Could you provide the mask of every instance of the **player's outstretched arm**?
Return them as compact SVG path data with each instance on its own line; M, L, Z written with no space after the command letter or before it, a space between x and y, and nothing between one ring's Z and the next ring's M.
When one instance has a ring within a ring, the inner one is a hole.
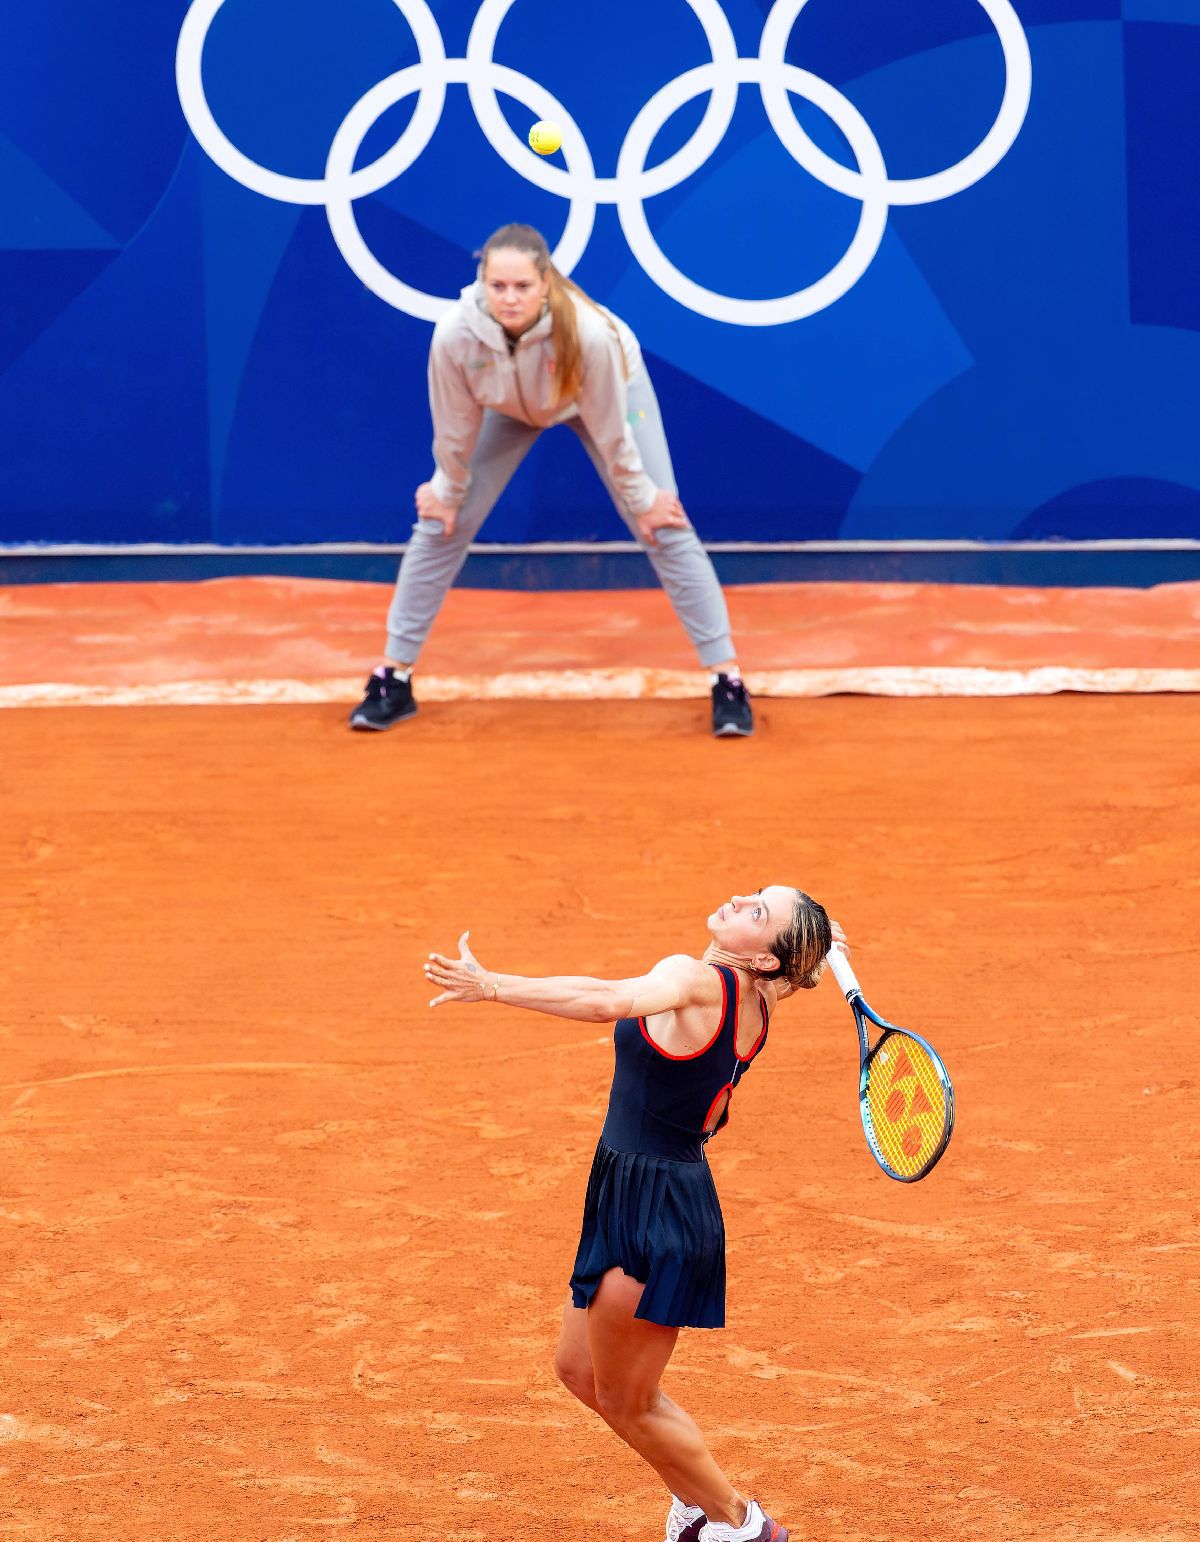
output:
M599 1023L616 1021L620 1018L645 1016L703 1002L720 990L714 972L692 957L677 954L660 961L645 975L618 981L582 976L527 977L485 970L468 947L469 932L463 934L459 942L459 959L431 953L424 966L426 979L442 992L430 1001L431 1008L453 1001L470 1002L491 1001L579 1021Z

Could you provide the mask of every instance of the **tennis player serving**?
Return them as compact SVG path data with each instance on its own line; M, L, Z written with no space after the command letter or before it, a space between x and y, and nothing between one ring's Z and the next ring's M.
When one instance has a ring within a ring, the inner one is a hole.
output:
M770 1019L780 999L816 985L831 947L846 937L820 904L796 888L776 884L724 902L706 920L711 939L702 956L669 955L640 977L621 980L574 977L527 978L485 969L471 953L465 932L456 959L432 953L425 966L426 979L441 992L431 1003L491 1001L589 1023L614 1022L616 1064L609 1105L587 1185L582 1230L554 1365L559 1379L659 1474L673 1495L666 1525L666 1542L787 1542L788 1532L728 1481L690 1415L664 1394L659 1383L683 1327L721 1327L725 1319L725 1246L722 1213L704 1148L727 1122L733 1090L765 1047Z
M514 223L494 232L482 250L478 278L434 328L428 367L435 472L414 494L418 518L402 564L388 618L386 651L349 723L356 729L383 731L417 712L411 674L428 632L485 519L543 430L564 423L577 433L625 522L648 555L711 681L713 732L719 736L745 736L753 732L752 712L735 655L727 607L713 567L681 505L656 397L636 338L627 325L595 302L555 268L541 233Z

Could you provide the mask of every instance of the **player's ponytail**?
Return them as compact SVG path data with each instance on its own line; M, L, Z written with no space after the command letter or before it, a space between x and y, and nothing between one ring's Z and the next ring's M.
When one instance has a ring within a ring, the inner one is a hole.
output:
M589 305L602 316L614 334L621 354L623 371L628 379L628 368L620 338L612 318L576 284L560 272L552 262L548 246L541 233L529 225L509 224L492 233L479 254L481 275L490 253L498 249L515 250L530 258L542 276L549 279L547 301L552 319L551 337L555 363L554 403L556 407L576 399L582 383L583 365L574 297Z
M576 312L570 290L582 293L547 259L547 268L550 284L548 298L552 319L552 344L555 358L556 374L554 401L556 406L573 400L578 396L582 380L582 353L579 342Z
M781 930L770 950L779 961L780 967L775 977L785 977L795 989L811 989L817 985L823 972L826 957L832 945L832 933L828 915L824 907L800 890L795 890L796 900L790 920ZM761 977L770 979L772 975L759 972Z

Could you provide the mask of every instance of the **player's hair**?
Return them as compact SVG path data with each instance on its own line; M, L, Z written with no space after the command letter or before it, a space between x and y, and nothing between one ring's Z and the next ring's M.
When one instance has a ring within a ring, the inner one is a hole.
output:
M558 270L552 261L547 242L540 232L528 225L512 223L500 228L490 236L478 254L480 260L479 273L483 276L489 254L500 249L515 250L531 258L541 275L549 279L548 303L552 318L552 343L555 359L554 405L558 406L577 397L582 383L583 363L572 296L576 296L604 318L616 338L626 376L627 365L619 334L611 317L577 285Z
M798 888L790 921L781 929L770 950L780 963L779 971L770 973L755 971L761 978L786 978L795 989L811 989L817 985L823 972L826 957L832 945L832 935L829 917L824 907Z

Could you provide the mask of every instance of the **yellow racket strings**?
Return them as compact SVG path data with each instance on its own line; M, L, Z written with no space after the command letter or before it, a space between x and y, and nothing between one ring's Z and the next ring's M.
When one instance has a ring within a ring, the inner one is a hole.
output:
M872 1059L869 1066L866 1100L877 1145L892 1169L903 1178L918 1174L934 1156L945 1130L946 1094L935 1063L918 1042L902 1033L892 1033Z

